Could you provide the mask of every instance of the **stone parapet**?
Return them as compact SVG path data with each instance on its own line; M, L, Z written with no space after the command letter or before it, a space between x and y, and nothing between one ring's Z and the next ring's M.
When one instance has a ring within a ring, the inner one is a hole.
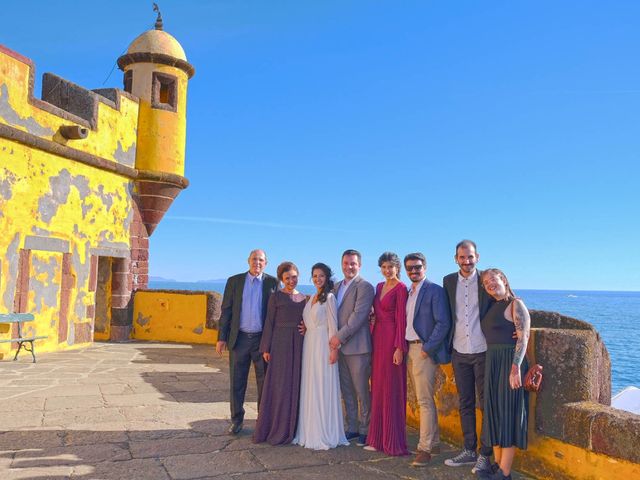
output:
M34 138L51 141L61 147L57 153L71 155L77 160L97 158L108 163L113 162L125 174L135 166L139 103L138 99L126 92L116 89L104 89L94 92L55 75L48 73L43 76L42 87L42 99L35 98L34 91L35 66L31 60L5 47L0 44L0 64L3 74L0 83L0 123L29 134ZM61 128L70 126L88 129L83 136L72 140L61 133Z
M636 478L640 473L640 416L610 407L611 395L611 364L607 350L598 332L589 323L553 312L531 311L532 329L528 352L529 359L544 366L544 379L541 392L530 395L529 447L527 451L517 453L516 467L539 478L558 479L581 479ZM436 376L436 400L442 437L459 445L463 443L458 411L458 397L451 365L443 365ZM409 375L407 421L417 427L419 417L413 386ZM481 427L481 413L478 409L478 432Z

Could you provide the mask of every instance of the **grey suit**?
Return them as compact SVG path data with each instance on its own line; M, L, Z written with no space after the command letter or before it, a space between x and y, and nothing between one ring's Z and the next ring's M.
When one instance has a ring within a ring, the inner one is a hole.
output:
M375 294L373 286L358 275L349 285L338 308L338 329L337 336L341 343L339 358L339 372L341 389L346 411L346 431L366 435L368 430L370 411L370 397L369 382L371 370L371 335L368 321ZM334 294L337 295L343 280L334 287Z

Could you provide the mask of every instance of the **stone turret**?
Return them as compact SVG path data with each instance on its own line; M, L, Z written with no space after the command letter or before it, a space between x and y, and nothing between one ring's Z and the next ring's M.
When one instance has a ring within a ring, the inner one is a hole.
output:
M139 172L136 188L140 214L148 235L151 234L180 191L188 185L184 175L186 132L186 105L188 81L194 74L194 68L188 62L183 48L173 36L163 30L162 20L159 13L154 29L144 32L131 43L126 53L118 59L118 65L124 72L124 89L140 99L135 167Z

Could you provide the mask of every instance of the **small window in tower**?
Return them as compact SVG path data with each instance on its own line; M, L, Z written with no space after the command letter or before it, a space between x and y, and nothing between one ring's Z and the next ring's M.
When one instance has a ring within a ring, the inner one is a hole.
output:
M132 91L133 71L129 70L125 72L124 77L124 90L129 93L133 92Z
M177 108L177 77L162 73L154 72L152 82L152 96L151 100L152 108L168 110L176 112Z

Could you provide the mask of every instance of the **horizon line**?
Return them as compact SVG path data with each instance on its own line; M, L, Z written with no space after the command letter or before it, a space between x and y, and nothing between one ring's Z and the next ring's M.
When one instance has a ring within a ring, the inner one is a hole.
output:
M640 293L640 290L609 290L587 289L573 289L561 288L557 289L541 288L515 288L514 291L537 291L560 292L588 292L611 293ZM227 279L200 280L184 281L182 280L166 279L160 280L149 280L149 282L185 283L226 283ZM298 283L299 286L306 286L313 287L313 284Z

